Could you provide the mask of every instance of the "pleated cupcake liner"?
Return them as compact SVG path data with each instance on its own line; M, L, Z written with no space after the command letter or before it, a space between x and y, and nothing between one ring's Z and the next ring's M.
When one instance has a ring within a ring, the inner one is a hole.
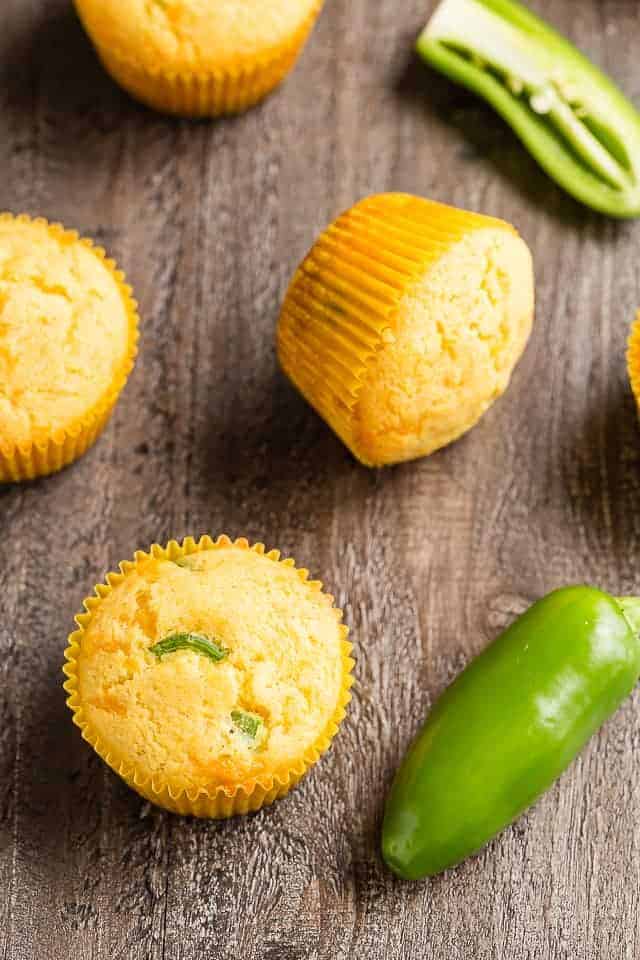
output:
M63 468L83 455L96 440L106 425L133 368L137 352L139 333L138 305L123 273L101 246L96 246L91 239L82 237L74 230L68 230L58 223L50 223L43 218L32 218L24 213L16 217L4 212L0 217L0 222L30 223L44 226L54 239L80 243L94 254L108 270L117 284L128 318L129 333L127 354L114 372L112 382L107 391L80 417L75 420L66 428L56 430L49 438L26 444L16 444L0 436L0 483L20 482L53 473Z
M84 712L78 686L77 664L84 634L100 604L125 578L150 559L175 560L194 554L233 546L263 555L274 562L294 568L300 579L314 592L322 593L322 582L309 580L309 570L296 567L292 558L282 559L279 550L267 551L262 543L251 545L244 537L233 541L224 534L214 540L207 535L197 540L189 536L180 543L172 539L165 547L153 543L147 552L137 550L133 560L121 562L118 572L107 573L105 582L97 585L93 595L84 600L84 611L76 616L77 629L69 636L63 671L66 677L64 688L67 693L67 704L73 715L73 721L80 729L83 737L106 763L132 788L153 804L179 814L218 819L256 811L288 793L329 748L345 715L353 681L352 672L354 662L351 656L352 646L347 640L348 628L340 623L342 665L343 669L342 684L335 709L325 728L312 745L292 765L235 786L225 785L202 786L191 790L160 773L153 775L143 771L109 746L92 727ZM334 598L328 594L323 594L339 623L343 613L333 606Z
M296 272L286 294L278 324L277 342L279 361L285 374L352 452L365 466L372 466L358 450L354 415L357 401L375 356L393 336L393 323L402 299L444 253L473 230L497 228L517 233L507 222L404 194L384 194L366 198L341 215L322 234Z
M160 63L150 67L103 42L95 30L90 30L83 15L81 0L75 0L77 11L104 67L114 80L135 99L158 112L191 117L214 117L242 112L259 102L281 83L294 66L322 9L324 0L318 0L305 20L287 41L274 51L228 68L177 71L167 69Z
M640 309L632 325L627 347L627 366L629 379L639 413L640 413Z

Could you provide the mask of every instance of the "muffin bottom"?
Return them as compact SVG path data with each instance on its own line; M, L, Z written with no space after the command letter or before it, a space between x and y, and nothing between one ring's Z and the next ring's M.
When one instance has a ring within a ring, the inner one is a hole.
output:
M112 402L99 418L81 426L76 433L67 433L62 440L51 439L42 446L34 445L26 449L14 448L5 452L0 448L0 483L17 483L58 472L78 459L95 443L106 425L113 411L117 398L115 396Z
M205 71L165 72L160 69L151 71L136 61L102 45L92 36L99 57L105 68L115 81L141 103L159 112L196 118L213 117L239 113L257 104L276 88L291 71L320 12L324 0L318 0L313 10L291 38L288 44L273 55L245 67Z

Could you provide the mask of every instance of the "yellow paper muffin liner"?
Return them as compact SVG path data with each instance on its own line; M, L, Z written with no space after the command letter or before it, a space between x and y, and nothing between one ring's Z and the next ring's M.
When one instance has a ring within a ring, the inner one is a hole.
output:
M82 244L93 252L110 272L117 283L128 316L129 330L128 352L114 375L111 385L106 393L83 414L66 428L57 430L46 440L25 445L17 445L0 436L0 483L18 482L53 473L65 467L85 453L96 440L105 426L133 367L137 352L139 316L138 307L123 273L101 247L95 245L91 239L83 238L74 230L68 230L58 223L49 223L43 218L33 219L24 213L16 217L9 213L1 213L0 222L34 223L45 226L53 238Z
M336 219L321 235L296 272L286 294L278 323L277 346L280 364L291 381L363 464L372 466L360 452L356 436L354 414L358 398L376 353L383 348L403 296L447 250L471 231L496 227L516 234L515 228L503 221L406 194L385 194L367 197Z
M628 342L627 355L627 363L628 375L638 410L640 415L640 309L632 325Z
M90 30L83 14L82 0L74 0L77 12L89 36L104 67L116 82L140 102L160 112L191 117L213 117L242 112L260 101L282 82L295 64L322 8L324 0L318 0L305 20L291 36L278 48L246 62L239 56L237 66L217 69L176 71L165 69L160 62L151 68L137 61L131 56L104 43L96 30Z
M172 560L200 552L234 546L261 554L274 561L294 568L302 581L308 584L309 589L319 593L322 589L322 582L308 580L309 570L295 567L294 559L281 559L279 550L267 551L262 543L251 545L243 537L233 541L224 534L215 539L205 535L197 541L188 536L181 544L172 539L165 548L153 543L148 552L137 551L132 561L121 562L118 572L108 573L105 582L96 586L94 594L84 601L84 612L76 616L77 629L69 636L63 671L67 678L63 686L68 695L67 703L73 714L73 721L80 729L83 737L99 755L128 785L153 804L179 814L218 819L256 811L288 793L329 748L344 716L350 697L349 690L353 683L352 670L354 662L351 656L352 646L347 640L348 628L340 623L343 682L335 710L325 729L294 765L270 775L264 775L238 786L221 785L212 790L201 787L192 791L173 783L161 774L150 776L142 772L132 763L109 747L92 728L84 713L78 689L77 662L83 635L100 603L130 573L150 558ZM342 619L342 612L334 607L337 621ZM335 598L325 593L328 603L333 604Z

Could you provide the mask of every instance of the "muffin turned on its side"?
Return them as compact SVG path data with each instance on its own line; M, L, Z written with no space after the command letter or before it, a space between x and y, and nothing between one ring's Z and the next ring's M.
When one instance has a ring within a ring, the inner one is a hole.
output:
M3 213L0 217L0 482L19 481L56 471L82 455L104 427L133 364L138 333L136 305L122 275L99 247L58 225Z
M340 612L318 582L274 551L222 536L215 543L208 537L137 553L134 562L121 564L121 574L112 574L87 602L66 652L68 702L85 739L134 789L156 804L179 813L208 817L223 817L255 810L288 792L327 749L344 715L353 664Z
M534 301L533 271L530 251L514 229L505 222L408 195L388 194L366 198L337 219L321 236L298 269L287 293L278 325L278 353L285 373L361 462L372 467L422 457L455 440L472 427L507 386L514 367L524 349L531 330Z
M280 83L292 68L320 12L324 0L154 0L74 0L79 16L105 67L115 80L133 96L152 108L165 112L190 116L214 116L242 111L260 101Z

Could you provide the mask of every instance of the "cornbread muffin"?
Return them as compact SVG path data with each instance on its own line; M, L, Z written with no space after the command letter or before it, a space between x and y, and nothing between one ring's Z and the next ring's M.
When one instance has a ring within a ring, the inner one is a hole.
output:
M122 275L100 249L60 226L3 213L0 217L0 481L17 481L57 470L83 453L103 428L132 367L137 341L137 309Z
M75 0L77 11L105 67L115 80L137 99L158 110L190 116L213 116L241 111L258 102L279 84L292 68L320 11L324 0L165 0Z
M265 552L261 543L250 549L246 540L204 538L197 544L192 540L138 554L85 604L87 613L77 618L80 629L70 637L66 669L70 706L85 738L107 762L147 799L176 812L218 817L254 810L286 793L327 748L344 714L352 664L341 615L320 583L312 581L289 560L280 561L278 551Z
M628 343L627 358L627 366L630 383L632 388L637 407L640 412L640 311L638 311L634 322L632 326Z
M530 252L515 230L505 222L408 195L388 194L366 198L341 216L322 234L295 274L283 304L277 335L279 359L286 374L362 463L377 467L426 455L451 442L470 429L507 386L512 371L527 342L532 324L534 300L533 272Z

